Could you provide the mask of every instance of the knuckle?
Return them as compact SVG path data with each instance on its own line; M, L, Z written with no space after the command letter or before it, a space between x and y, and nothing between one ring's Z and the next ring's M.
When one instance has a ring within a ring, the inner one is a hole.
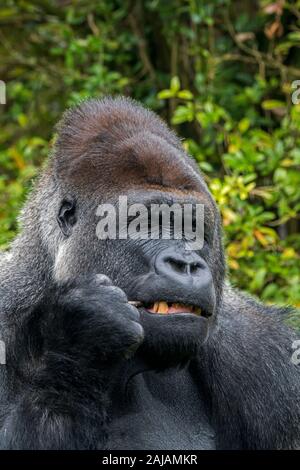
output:
M102 285L109 286L113 285L112 284L112 282L109 277L103 274L96 274L95 278L96 282Z
M139 321L140 319L140 315L138 310L134 307L130 305L128 305L126 309L127 313L128 316L134 321Z
M139 342L143 341L144 337L144 330L141 324L137 322L133 321L131 323L132 329L136 338Z
M113 286L109 286L109 295L111 295L115 298L118 298L118 300L123 302L127 302L127 297L124 291L118 287L111 285Z

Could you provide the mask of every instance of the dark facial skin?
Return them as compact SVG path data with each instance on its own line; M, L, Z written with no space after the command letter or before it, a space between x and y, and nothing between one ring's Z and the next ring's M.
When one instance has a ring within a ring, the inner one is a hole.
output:
M169 240L162 239L162 233L157 240L150 239L100 240L95 237L96 230L94 222L86 235L80 237L85 243L84 260L80 260L80 247L77 243L77 254L79 266L88 265L89 269L86 274L103 274L110 278L113 284L124 291L129 301L138 301L142 303L138 308L139 318L145 332L144 340L138 350L138 354L144 357L151 367L164 367L183 363L195 356L208 337L213 327L218 308L217 290L215 286L217 277L216 264L212 263L213 236L214 228L209 217L209 205L205 212L205 224L204 245L201 250L187 250L187 240L175 240L172 232ZM128 204L142 202L148 207L152 203L169 204L176 203L182 205L186 203L195 204L202 201L186 194L178 196L170 191L164 194L160 191L150 190L141 194L137 192L127 192ZM157 301L163 301L200 307L202 311L201 317L191 313L169 314L169 315L149 313L147 307ZM59 224L71 237L76 228L78 207L69 200L62 205L59 212ZM87 237L92 237L92 241L88 246L86 243Z

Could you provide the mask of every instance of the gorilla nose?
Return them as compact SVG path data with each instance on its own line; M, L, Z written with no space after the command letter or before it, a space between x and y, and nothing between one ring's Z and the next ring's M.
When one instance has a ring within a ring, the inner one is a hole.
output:
M206 261L195 251L186 251L182 245L178 245L166 248L158 253L150 262L149 271L145 274L138 277L130 289L126 292L128 297L142 301L145 304L149 304L153 305L154 302L161 301L197 306L201 308L203 316L209 317L215 312L216 298L212 273Z
M177 252L173 249L167 249L162 252L156 257L155 264L155 269L156 273L163 276L181 282L196 282L204 278L208 271L208 267L205 261L198 255L195 252L189 251L184 252L180 251Z

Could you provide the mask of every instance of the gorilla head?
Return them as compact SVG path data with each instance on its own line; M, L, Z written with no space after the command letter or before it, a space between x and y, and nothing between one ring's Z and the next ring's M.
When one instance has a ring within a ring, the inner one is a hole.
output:
M109 99L88 101L77 108L67 112L58 127L58 136L49 165L41 179L37 193L40 201L42 242L46 247L52 263L54 280L62 282L83 274L100 273L107 275L115 285L124 290L130 301L139 301L139 310L144 322L153 333L151 338L161 345L171 334L179 355L185 344L185 356L195 351L196 346L204 341L220 305L224 272L224 263L220 232L220 216L203 178L193 161L184 151L180 141L156 115L131 100L123 98ZM102 240L97 236L98 212L99 205L108 203L117 208L120 195L127 197L128 205L141 203L150 208L151 204L204 205L204 244L201 250L187 250L187 239L161 239L110 239Z

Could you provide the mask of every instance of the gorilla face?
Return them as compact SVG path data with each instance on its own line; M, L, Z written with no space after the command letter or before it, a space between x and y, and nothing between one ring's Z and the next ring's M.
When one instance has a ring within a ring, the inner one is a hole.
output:
M127 295L129 301L136 305L145 320L149 316L156 315L156 325L160 324L163 332L166 320L172 328L173 334L176 327L181 329L187 335L189 327L195 334L197 321L204 340L213 316L217 313L217 265L212 263L211 253L213 249L210 234L206 235L203 249L197 251L187 250L187 240L163 239L156 239L98 240L95 236L87 245L87 241L96 231L96 223L90 226L91 233L81 234L76 224L69 228L70 233L77 230L80 235L81 245L74 232L74 248L77 247L70 257L73 261L77 259L76 265L79 269L78 274L87 273L102 273L109 277L117 287L121 288ZM156 192L145 193L149 202L156 201L158 196ZM176 204L185 204L189 198L181 200L177 197ZM166 197L160 194L159 199L160 203L166 202ZM177 317L174 322L169 316ZM131 195L127 194L129 201ZM63 224L68 225L67 220ZM69 260L65 259L66 265Z
M143 322L153 329L156 343L160 345L168 334L178 344L189 344L189 352L206 339L221 299L224 270L224 262L220 236L219 214L203 179L189 157L185 154L178 140L158 117L128 100L118 99L87 103L64 119L51 166L61 186L56 215L62 238L55 260L54 272L57 279L69 279L85 273L102 273L110 277L114 284L124 290L129 300L139 309ZM165 227L160 227L159 236L154 239L98 239L97 232L98 217L97 210L100 204L110 204L117 209L119 196L126 196L129 205L142 203L150 209L151 204L179 205L177 206L204 204L204 244L201 250L189 250L187 238L176 239L172 226L169 239L161 237Z

